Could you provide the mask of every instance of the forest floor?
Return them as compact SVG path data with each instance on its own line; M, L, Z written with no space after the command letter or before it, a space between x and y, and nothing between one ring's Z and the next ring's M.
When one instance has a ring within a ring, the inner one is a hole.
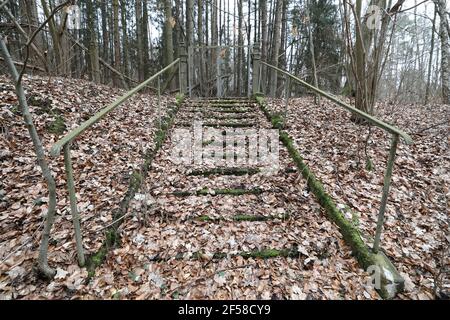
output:
M52 233L48 262L58 270L53 282L37 280L32 270L38 247L47 201L47 191L32 150L32 145L17 109L17 100L9 79L0 77L0 154L1 168L0 195L0 299L79 298L132 298L335 299L377 299L378 295L367 283L367 275L358 265L335 226L329 222L297 171L284 169L295 168L285 149L280 149L280 173L270 176L258 174L234 178L191 176L186 179L186 170L170 162L171 136L157 155L141 191L145 199L144 209L138 194L130 209L130 215L121 226L121 246L110 251L104 264L97 269L94 277L86 284L87 271L77 266L71 219L67 197L62 157L51 158L51 167L57 179L58 197L58 213ZM415 144L408 147L400 142L382 242L382 246L406 280L406 290L399 299L432 299L435 285L434 278L448 260L444 251L450 245L448 207L450 162L448 129L450 106L434 105L423 106L378 104L377 115L412 134ZM372 129L367 151L374 168L366 171L365 143L369 128L350 123L348 113L326 102L316 107L311 98L291 99L288 107L286 129L294 139L301 154L339 206L360 228L369 245L373 238L390 138L380 130ZM73 145L73 162L85 249L90 253L98 251L105 237L103 228L112 221L112 211L117 208L127 189L131 172L142 164L145 150L152 148L158 104L153 96L142 94L129 101L80 137ZM27 77L25 83L33 115L46 150L63 134L118 97L122 91L84 81L56 78ZM224 188L260 188L262 193L237 196L208 194L175 197L173 191ZM297 256L262 259L233 254L270 248L281 250L295 246L298 252ZM234 221L230 213L251 214L271 218L265 221ZM270 127L260 110L252 110L252 115L261 127ZM268 102L273 111L281 111L285 105L277 99ZM182 107L175 125L181 125L187 112ZM438 284L439 290L450 290L448 278ZM205 216L224 219L216 222L197 219ZM175 97L164 97L163 106L175 102ZM213 258L216 252L228 253L222 260Z

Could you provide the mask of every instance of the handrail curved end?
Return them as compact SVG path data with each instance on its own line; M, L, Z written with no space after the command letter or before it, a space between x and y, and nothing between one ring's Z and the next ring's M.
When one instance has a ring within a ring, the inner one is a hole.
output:
M51 157L55 157L59 156L61 152L62 146L61 146L57 143L53 145L50 151L50 155Z
M402 133L401 136L404 140L407 145L412 145L414 142L411 136L405 133Z

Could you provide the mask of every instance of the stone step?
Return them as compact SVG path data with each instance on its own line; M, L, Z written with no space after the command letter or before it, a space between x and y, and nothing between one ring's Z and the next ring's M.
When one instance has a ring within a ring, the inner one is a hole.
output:
M229 167L217 167L217 168L193 170L186 175L191 176L208 176L217 175L236 176L253 175L258 173L261 171L259 168L255 168L251 167L250 168L236 167L235 168Z
M291 191L289 187L284 189L274 186L266 185L264 191L258 194L217 194L213 195L209 194L188 194L190 190L200 190L194 187L185 189L175 188L158 188L154 190L148 195L146 199L155 204L155 215L150 219L163 219L167 222L172 222L177 221L182 223L187 220L207 220L213 222L221 220L232 221L240 220L241 221L262 221L292 217L296 219L310 219L312 215L318 214L317 211L304 216L298 216L297 208L306 208L305 205L309 199L305 197L301 190L293 190L292 194L284 195L283 193ZM178 192L178 194L171 193Z
M162 221L156 220L150 222L154 231L144 235L144 241L143 245L147 247L146 251L150 260L154 261L174 259L185 260L196 260L200 254L211 259L221 259L239 255L245 258L258 258L262 259L287 256L298 257L308 253L303 247L298 251L298 246L305 239L304 229L295 217L289 218L274 214L273 218L263 221L233 220L203 221L196 218L174 223L169 220ZM290 232L285 232L289 226ZM137 235L140 230L136 230Z
M253 123L235 123L219 122L217 123L205 122L201 124L203 127L222 128L257 128L257 124ZM193 127L194 123L192 122L183 122L177 123L176 121L175 126L178 127L185 127L183 128L189 127Z
M256 102L252 100L242 99L243 100L230 99L228 100L189 100L184 103L187 105L191 105L195 104L204 105L215 105L220 104L224 105L241 104L256 104Z
M186 107L190 108L194 107L203 108L224 108L243 107L247 107L258 108L257 104L251 103L226 103L220 102L222 103L190 103L183 105Z
M227 251L217 251L213 253L206 253L201 250L194 252L180 252L173 256L168 256L164 254L152 256L149 257L149 261L154 262L159 262L173 260L188 260L193 261L197 260L204 261L215 261L223 259L228 259L239 256L245 259L263 259L263 260L283 257L284 258L299 258L301 255L301 253L296 246L289 248L276 249L272 248L267 248L244 251L235 252L231 253Z
M180 114L187 113L212 113L212 112L216 113L220 113L224 114L229 113L252 113L256 111L256 109L244 107L242 108L231 108L227 109L227 108L218 109L198 108L189 108L182 110Z
M254 121L259 120L257 114L237 114L239 113L233 114L234 113L226 114L222 114L218 113L216 114L194 113L188 113L190 114L182 115L178 116L178 120L182 119L183 120L201 120L205 121L212 120L231 120Z
M253 105L249 104L210 104L200 105L197 104L193 105L188 105L185 107L190 108L209 109L224 109L243 108L251 108L257 110L257 107Z
M273 285L271 278L275 277L283 282L287 288L299 285L299 279L303 278L305 273L296 259L286 258L280 258L250 261L238 256L206 263L204 259L186 262L177 260L152 263L153 272L156 276L156 281L160 281L168 289L162 294L147 297L151 299L158 299L221 300L225 299L234 300L255 300L270 299L285 300L292 299L290 292L280 290L278 286ZM141 283L141 273L145 266L137 264L135 269L130 270L130 274L135 276L136 282ZM128 297L133 299L143 294L146 299L146 291L138 291ZM174 272L185 275L181 277L173 277ZM323 292L318 292L317 299L323 298ZM127 277L124 282L129 281L129 275L122 275ZM313 299L314 295L308 295L308 299ZM268 310L263 309L263 314Z
M203 189L191 191L174 191L172 194L179 197L183 197L195 195L200 196L209 196L207 195L215 196L224 195L239 196L247 194L251 194L256 195L261 194L265 191L260 188L244 189L229 188L221 189L213 189L203 188Z

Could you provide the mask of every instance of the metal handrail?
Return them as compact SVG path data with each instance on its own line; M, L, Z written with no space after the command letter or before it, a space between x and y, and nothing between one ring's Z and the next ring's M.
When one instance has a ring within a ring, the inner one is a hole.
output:
M400 136L404 139L406 144L412 144L413 142L412 138L406 133L395 127L360 110L351 106L344 102L338 99L332 95L321 90L315 87L293 75L286 71L265 62L263 61L259 61L264 65L273 69L285 75L298 82L309 89L329 99L344 108L353 113L358 115L369 122L378 127L393 134L396 134Z
M79 214L77 206L77 202L73 172L70 146L72 141L93 125L127 100L132 96L144 88L155 79L157 79L158 85L158 113L159 119L161 122L160 111L160 103L161 83L160 78L163 73L171 69L181 61L180 57L145 81L126 93L83 123L68 133L53 145L50 154L54 157L59 155L62 149L64 149L64 160L67 179L67 186L70 203L70 207L74 229L76 244L78 261L80 266L85 265L85 260L81 230ZM180 90L184 90L180 84ZM182 68L179 68L179 73Z
M382 196L379 210L373 246L372 250L374 253L378 253L380 249L380 244L385 214L389 193L398 142L400 137L404 139L406 144L412 144L413 140L409 135L397 128L360 110L355 108L340 100L336 97L321 90L300 79L286 71L260 60L259 49L258 45L254 45L254 50L254 93L259 92L260 81L261 79L260 75L261 71L260 64L264 65L286 76L286 107L289 97L290 83L289 79L292 79L297 82L318 94L325 97L339 105L352 113L357 115L374 125L390 133L391 133L391 143L387 165L384 177Z
M61 153L61 149L67 144L69 143L90 127L116 108L127 100L132 96L147 86L149 83L157 78L180 62L180 57L170 64L163 69L128 92L100 111L89 119L68 133L62 138L55 143L52 147L50 152L51 156L57 156Z

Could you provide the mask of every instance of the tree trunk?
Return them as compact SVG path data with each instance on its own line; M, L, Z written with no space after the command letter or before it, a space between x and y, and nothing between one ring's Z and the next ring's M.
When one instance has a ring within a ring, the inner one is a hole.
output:
M218 0L212 0L211 7L211 45L213 46L217 46L218 44L218 12L217 14L218 8ZM218 57L217 50L215 48L211 50L211 66L210 70L212 75L212 79L215 80L218 75L217 72L217 61ZM212 90L214 95L214 92L219 89L218 88L215 89L217 90ZM214 86L212 87L215 87L216 81L214 81Z
M205 45L204 44L203 21L203 16L204 0L198 0L197 32L198 42L199 46ZM205 69L205 57L204 52L201 48L200 51L200 72L199 76L200 86L200 90L201 94L204 94Z
M35 32L39 25L39 20L36 0L20 0L20 6L19 6L22 11L22 17L26 18L24 22L28 25L28 35L31 36L33 32ZM34 44L42 53L44 46L45 48L43 35L44 34L40 33L35 37ZM37 62L40 57L36 55L35 57L31 57L30 61Z
M119 0L113 0L113 23L114 51L114 65L115 69L119 70L123 69L121 67L121 58L120 47L121 49L120 41L119 18ZM119 85L120 87L120 79L121 78L116 75L114 75L114 85L118 87Z
M88 21L89 37L89 60L90 72L91 80L97 83L101 83L100 74L100 67L99 58L98 45L95 24L96 26L95 14L92 0L86 0L87 12Z
M193 42L193 32L194 34L193 27L194 12L193 7L194 3L193 0L186 0L186 42L187 46L189 46L194 43Z
M267 11L267 0L260 0L261 22L261 60L267 63L268 51L268 34ZM267 74L267 67L263 66L261 72L261 89L264 94L266 92Z
M110 63L109 46L110 41L109 36L110 33L108 29L108 1L101 1L101 10L102 32L102 52L101 56L106 63ZM103 75L103 82L106 83L106 79L110 78L109 70L104 70ZM94 8L92 10L92 18L96 16ZM93 32L97 29L90 29L89 32ZM93 7L92 1L93 0L88 0L91 2L90 6ZM87 24L92 24L89 20Z
M144 0L135 0L136 28L137 51L137 68L138 78L139 82L145 81L144 80L144 69L143 44L142 21L142 1Z
M148 8L148 2L147 0L143 0L142 3L143 7L142 30L142 39L143 43L142 46L143 53L142 51L143 59L143 72L144 80L149 78L150 76L150 70L149 49L149 42L148 29L149 31L148 25L149 21Z
M172 14L172 0L164 0L164 15L165 19L164 28L164 65L166 66L173 62L174 58L173 49L173 30L172 23L173 19ZM174 81L170 81L169 90L173 90L175 85ZM171 72L166 73L170 76Z
M121 0L121 17L122 23L123 53L123 71L127 79L130 75L130 57L129 50L130 50L129 46L129 42L127 22L127 13L126 2L125 0ZM128 81L126 85L129 85Z
M430 52L428 66L427 82L426 86L425 99L425 104L428 104L430 95L430 91L431 79L432 68L433 56L435 40L436 24L437 11L435 5L434 10L434 14L431 33L432 33L431 37Z
M440 28L441 50L441 67L442 89L442 96L444 104L450 104L450 58L449 29L449 25L446 10L446 0L434 0L437 6L438 12L440 19Z
M284 0L276 0L275 19L274 21L273 40L272 65L278 67L279 57L279 53L281 45L281 23L283 3ZM277 72L274 70L272 70L271 75L270 92L270 96L274 97L276 96L277 82Z
M60 44L60 39L59 39L57 27L54 18L52 18L48 23L50 34L52 39L53 51L54 56L56 61L56 67L55 69L58 75L60 73L62 64L63 63L61 55ZM41 3L44 14L46 18L50 16L50 9L49 9L46 1L45 0L41 0Z
M364 35L363 35L361 18L362 10L362 0L356 0L356 14L355 18L356 22L355 31L356 44L355 45L356 67L356 72L355 76L356 80L356 94L355 107L367 113L368 109L367 92L366 77L365 60Z
M311 19L309 14L310 6L310 1L308 1L308 9L307 7L306 12L308 23L309 47L311 56L311 60L313 71L314 86L318 89L318 80L316 68L316 63L315 54L314 43L313 39L312 24ZM315 97L315 104L320 104L320 96L316 94Z
M243 47L244 43L242 27L243 27L243 11L242 4L243 0L238 0L238 38L237 71L237 95L240 96L242 92L243 82L244 77L243 74L245 71L243 67L245 64L243 54L244 52Z

